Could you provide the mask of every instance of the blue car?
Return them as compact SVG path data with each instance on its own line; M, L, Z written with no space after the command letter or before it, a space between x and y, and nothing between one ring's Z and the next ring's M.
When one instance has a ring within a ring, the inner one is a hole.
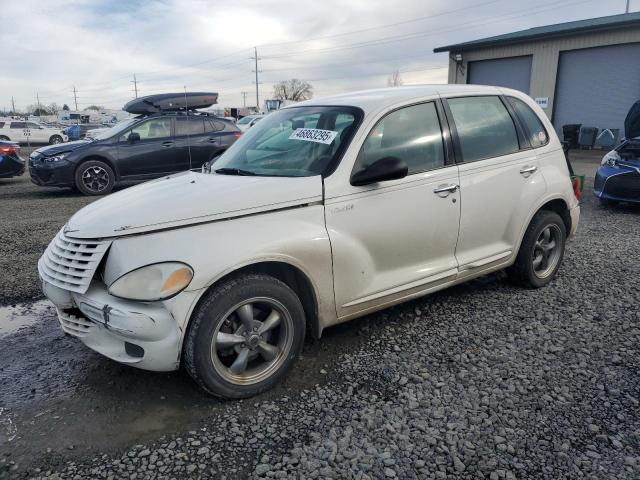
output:
M613 150L605 155L596 174L594 186L594 193L603 205L612 205L623 202L640 204L640 101L637 101L631 108L625 120L625 140Z
M9 178L22 175L25 170L25 161L19 156L20 148L18 142L4 141L0 140L0 178Z

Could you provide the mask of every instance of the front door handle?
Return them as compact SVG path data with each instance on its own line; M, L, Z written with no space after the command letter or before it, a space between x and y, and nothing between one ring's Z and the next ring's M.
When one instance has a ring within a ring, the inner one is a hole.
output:
M171 147L175 144L174 143L173 141L166 141L162 143L162 146L165 147Z
M209 143L217 143L218 141L218 139L216 138L211 138L211 136L208 140Z
M451 193L455 192L458 188L459 186L456 184L447 184L449 185L444 184L439 186L433 190L434 193L444 197ZM445 195L440 195L443 194Z
M521 169L519 173L526 177L527 177L533 173L537 170L537 166L531 165L530 166L526 166Z

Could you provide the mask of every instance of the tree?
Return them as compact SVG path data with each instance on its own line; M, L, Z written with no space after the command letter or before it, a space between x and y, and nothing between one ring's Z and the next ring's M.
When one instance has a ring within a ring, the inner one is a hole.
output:
M69 106L65 103L62 108L63 111L70 111L70 110Z
M311 99L313 95L313 86L309 83L295 78L290 80L284 80L279 82L274 85L274 92L273 94L275 99L282 100L301 101Z
M59 105L54 102L52 102L48 107L49 112L53 115L57 115L60 110Z
M391 87L400 86L403 84L403 83L399 69L395 69L389 77L387 81L387 86Z
M99 111L104 109L104 107L102 106L95 105L91 105L87 107L87 110L92 110Z

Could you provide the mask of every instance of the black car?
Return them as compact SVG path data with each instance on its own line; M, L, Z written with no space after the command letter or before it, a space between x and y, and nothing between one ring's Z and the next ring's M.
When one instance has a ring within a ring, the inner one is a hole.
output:
M0 178L9 178L22 175L25 170L25 163L19 155L20 147L17 142L5 141L0 141Z
M193 169L200 169L202 165L228 148L242 134L231 121L194 110L214 104L218 94L181 94L156 95L140 98L126 104L124 110L138 115L127 122L121 123L90 140L82 140L38 149L29 157L29 167L32 183L43 186L73 187L86 195L101 195L111 191L117 181L147 180L171 173Z

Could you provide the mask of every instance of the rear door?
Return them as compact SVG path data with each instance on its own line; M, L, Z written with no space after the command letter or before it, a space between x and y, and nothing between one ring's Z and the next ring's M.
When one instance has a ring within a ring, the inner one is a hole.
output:
M513 254L523 227L534 204L543 196L546 190L545 181L538 168L538 159L513 111L507 100L496 95L449 98L444 101L452 131L459 169L461 205L460 230L456 251L461 273L489 267L504 262Z
M184 170L187 160L176 151L173 133L173 117L156 117L141 122L121 135L117 143L119 172L121 176L133 177L151 177L168 173ZM132 139L131 133L139 135L139 140Z

